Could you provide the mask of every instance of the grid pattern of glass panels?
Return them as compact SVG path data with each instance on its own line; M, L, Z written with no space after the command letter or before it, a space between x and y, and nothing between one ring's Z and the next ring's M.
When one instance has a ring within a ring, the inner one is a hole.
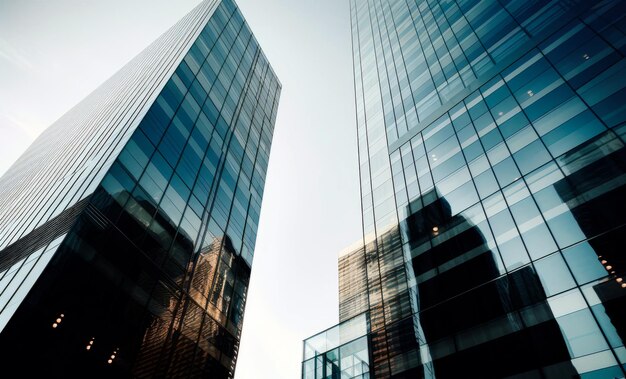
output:
M626 146L626 82L623 74L626 37L624 2L502 1L383 1L353 0L351 6L359 156L364 232L364 258L350 260L364 264L367 288L349 281L342 282L342 300L351 301L366 292L369 304L370 330L368 335L371 377L551 377L623 377L626 360L624 312L626 305L625 262L620 251L626 230ZM342 309L356 309L347 303Z
M415 6L426 11L429 2L376 2L354 1L352 5L352 27L360 170L365 231L366 236L375 236L375 230L383 231L399 222L395 216L388 155L433 122L432 116L439 117L449 110L451 101L435 101L429 116L419 120L412 113L413 105L431 96L437 97L434 83L426 93L422 93L417 85L411 85L410 74L403 75L397 80L388 79L389 73L401 72L417 59L405 60L386 58L386 55L406 50L417 50L421 55L428 51L419 44L410 48L404 45L417 43L418 37L405 37L399 45L385 44L384 39L395 39L397 27L410 30L415 23L405 19ZM614 65L623 52L623 33L619 26L620 3L606 2L587 12L585 3L572 8L572 3L552 2L511 2L507 5L501 2L462 4L447 2L429 7L444 7L446 11L453 12L463 25L467 16L471 20L477 9L488 8L500 15L525 15L512 17L505 25L494 21L495 15L482 20L489 36L500 35L500 30L514 29L523 34L531 33L533 37L522 44L505 49L507 58L503 60L489 58L492 68L471 80L473 89L490 80L515 60L526 54L532 55L540 45L554 62L555 68L573 86L572 90L592 101L588 105L608 113L616 106L615 117L619 118L621 104L611 104L622 96L619 75L621 65ZM578 19L580 32L568 37L570 42L580 39L583 45L574 47L564 44L561 50L550 48L546 39L559 34ZM402 23L385 23L382 14L389 16L394 13L377 9L387 3L404 17ZM605 84L592 90L596 84L609 82L617 84L601 99L597 99L586 91L604 91ZM472 89L464 85L462 90L451 91L457 95L445 97L458 102L470 95ZM425 66L415 72L426 82L434 80L433 70ZM606 69L606 73L584 88L575 87ZM533 20L539 24L529 29L528 21L517 24L514 19ZM401 128L407 132L395 132L399 123L412 126ZM570 17L546 17L546 13L558 15L564 12ZM512 41L509 32L499 40ZM485 45L479 34L475 44ZM448 35L454 28L442 29L444 35ZM460 47L460 43L447 45L452 49ZM584 20L573 16L580 13L585 14ZM437 27L431 25L427 29L436 33ZM559 26L561 32L548 34ZM430 58L437 66L442 64L434 58ZM428 33L420 33L421 38ZM443 43L440 36L438 43Z
M367 313L362 313L343 322L327 330L309 338L304 341L304 361L302 367L302 379L366 379L370 378L367 330L369 321Z
M210 216L204 221L213 237L228 234L236 250L241 252L248 265L252 265L252 252L255 240L280 86L239 11L232 5L231 13L224 14L224 4L217 11L172 76L102 183L103 187L110 196L121 192L136 193L139 198L166 213L174 225L181 228L193 241L197 241L204 210L211 207Z
M216 7L216 1L205 1L193 10L102 85L43 132L9 170L0 179L0 250L5 248L60 214L92 193L139 123L146 111L201 30Z
M559 27L561 19L567 19L587 8L582 1L528 1L486 2L464 1L356 1L352 3L353 20L359 24L352 26L360 56L373 55L375 65L364 65L362 74L366 91L377 82L381 94L388 141L392 143L407 132L424 122L443 104L449 101L475 81L493 74L497 64L510 64L510 58L532 45L548 31ZM373 81L367 81L370 71L377 78Z
M20 304L0 335L0 344L16 346L8 359L18 366L34 356L21 341L38 338L37 358L42 364L29 369L31 374L69 373L100 372L107 377L143 377L166 376L233 378L271 143L281 86L235 3L225 0L218 4L172 73L90 197L87 204L54 255L42 249L35 257L43 256L51 262L28 284L26 299ZM23 270L11 268L7 277L19 276Z

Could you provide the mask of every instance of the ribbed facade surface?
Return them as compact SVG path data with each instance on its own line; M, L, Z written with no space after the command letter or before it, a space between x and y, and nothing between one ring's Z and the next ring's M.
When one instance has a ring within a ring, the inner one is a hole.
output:
M234 1L205 0L128 64L44 132L0 180L0 343L4 370L28 377L198 377L233 378L275 119L281 86Z
M622 251L626 241L626 75L626 5L621 1L447 1L350 0L364 240L363 247L340 257L340 325L305 340L303 378L624 378L626 323L626 260ZM361 343L357 352L350 346L366 339L366 353ZM367 326L354 334L354 323Z
M216 1L203 2L91 94L43 132L19 159L0 179L0 249L7 246L91 194L156 97L212 14L216 6Z

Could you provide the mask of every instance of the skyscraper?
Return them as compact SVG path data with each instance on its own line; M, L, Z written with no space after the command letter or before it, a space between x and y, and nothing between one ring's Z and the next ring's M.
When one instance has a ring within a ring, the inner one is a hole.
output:
M304 341L303 378L619 378L624 377L624 310L626 306L626 261L621 251L626 242L626 76L622 73L626 67L626 3L618 1L390 1L350 0L351 20L364 238L357 247L339 257L340 324Z
M69 112L47 129L0 180L0 360L4 371L27 377L201 377L233 378L266 173L281 86L233 0L206 0Z

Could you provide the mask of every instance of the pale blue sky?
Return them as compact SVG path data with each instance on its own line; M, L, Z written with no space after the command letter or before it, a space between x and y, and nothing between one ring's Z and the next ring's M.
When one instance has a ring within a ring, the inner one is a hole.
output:
M303 339L337 322L337 253L361 237L354 106L348 1L332 0L239 0L238 4L283 85L268 172L236 375L236 379L290 379L299 377ZM196 5L200 0L54 0L0 0L0 163L0 174L4 173L38 134L105 80Z

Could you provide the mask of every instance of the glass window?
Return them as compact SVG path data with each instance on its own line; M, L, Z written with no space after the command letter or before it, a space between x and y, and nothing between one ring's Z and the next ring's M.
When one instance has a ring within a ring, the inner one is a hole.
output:
M536 140L512 155L519 168L523 176L546 163L551 159L550 155L540 140Z
M606 130L606 129L597 119L591 111L587 110L568 121L545 135L542 138L553 156L558 156L577 146L595 136Z
M481 91L488 107L491 108L498 104L506 98L509 94L508 90L499 76L498 76L482 87Z
M528 255L520 238L516 231L511 231L509 236L495 237L505 266L509 271L514 270L527 264L530 262Z
M465 147L471 144L472 142L477 141L478 137L472 125L468 123L468 125L458 131L457 134L458 139L460 142L462 147Z
M485 113L474 120L474 125L479 136L483 136L496 127L496 125L490 113Z
M584 103L577 97L572 97L571 99L565 102L535 121L533 124L539 135L543 136L587 109Z
M542 221L541 223L527 230L522 231L522 237L532 259L536 259L556 251L557 247L546 225Z
M557 321L565 338L568 349L572 357L577 357L608 349L608 346L589 309L585 308L570 314L557 318Z
M465 161L462 154L459 152L454 155L442 163L432 169L432 173L435 183L443 179L465 165Z
M551 162L526 176L526 180L528 184L528 188L534 193L536 193L556 182L564 177L562 173L554 162Z
M587 308L587 304L579 289L576 288L571 290L564 293L553 296L548 298L548 303L552 311L553 316L556 318L573 313L579 310Z
M124 168L120 164L116 163L111 166L108 175L118 183L119 183L119 187L115 187L115 192L109 192L113 195L117 193L118 191L131 192L134 187L135 182Z
M563 83L556 88L548 87L544 90L546 91L550 90L550 92L544 95L539 92L537 88L528 88L520 97L526 97L530 100L522 101L519 99L522 104L529 119L532 121L536 120L562 103L575 95L567 85Z
M508 157L493 167L494 172L499 183L501 187L505 187L507 185L520 178L520 174L512 158L513 157Z
M516 133L523 128L528 125L528 121L523 113L524 112L517 112L516 114L510 117L505 121L501 122L499 128L504 138L508 138Z
M494 129L489 132L481 137L481 140L483 144L484 149L487 151L494 147L498 144L503 140L499 130L498 129Z
M424 139L424 143L428 151L430 151L444 141L448 139L454 135L454 130L446 114L445 118L441 118L433 123L433 125L428 127L423 131Z
M183 135L178 128L174 127L169 127L165 134L163 140L159 146L158 149L170 166L175 167L181 154L186 142L187 136Z
M514 204L510 205L510 209L521 233L522 237L531 257L537 259L550 253L556 251L557 247L534 202L531 197L526 197Z
M533 50L508 68L503 71L503 74L509 86L514 93L526 86L530 81L538 77L542 73L550 68L549 64L537 50Z
M575 283L563 259L559 253L556 253L539 260L534 263L537 273L542 283L547 296L551 296L574 287Z
M131 140L137 147L146 157L150 157L155 150L154 146L147 137L142 131L138 129L134 132Z
M192 84L189 90L189 91L197 103L202 104L207 95L207 92L203 87L197 78Z
M129 141L126 147L120 154L118 158L118 162L122 164L128 171L135 180L139 178L143 170L145 164L147 164L147 157L144 156L144 161L142 166L131 152L133 150L132 141ZM140 159L142 158L140 154Z
M623 73L626 68L626 60L623 59L609 68L578 90L580 95L609 126L614 126L622 122L626 119L626 106L623 101L626 91L626 80Z
M612 348L623 348L623 341L618 332L618 328L622 330L620 321L616 316L610 303L605 305L605 304L600 303L591 306L591 310L593 314L605 335ZM606 284L600 284L582 289L586 297L593 291L593 292L597 291L599 286L606 286ZM623 304L624 299L614 299L611 301L618 301Z
M476 141L472 143L468 146L463 148L463 151L468 162L472 161L483 153L484 151L480 142L480 141L476 140Z
M504 209L493 216L489 216L489 221L499 248L502 258L507 269L511 270L522 266L530 262L528 255L516 228L508 209Z
M479 94L478 95L474 94L467 99L474 97L474 100L468 100L467 107L472 120L476 120L488 110L486 105Z
M491 169L488 169L474 178L475 184L481 199L483 199L498 190L498 185L494 175Z
M591 245L586 241L566 249L563 251L563 255L568 264L571 269L574 276L579 284L583 284L603 277L607 275L607 271L601 263L602 257L601 259Z
M140 128L154 145L158 144L174 113L172 109L165 102L161 96L158 97L142 121Z
M452 122L454 129L458 132L467 126L471 121L469 115L462 104L459 104L456 108L456 112L454 109L450 112L452 116Z
M512 153L514 153L529 145L534 141L538 139L537 135L531 126L527 126L511 136L506 140L507 145Z
M478 197L475 190L472 182L471 181L464 184L450 193L445 194L445 198L450 203L452 215L458 214L463 210L474 204L478 201Z
M559 246L563 248L587 238L580 228L577 221L569 211L566 211L552 218L547 219L547 222L555 237Z

